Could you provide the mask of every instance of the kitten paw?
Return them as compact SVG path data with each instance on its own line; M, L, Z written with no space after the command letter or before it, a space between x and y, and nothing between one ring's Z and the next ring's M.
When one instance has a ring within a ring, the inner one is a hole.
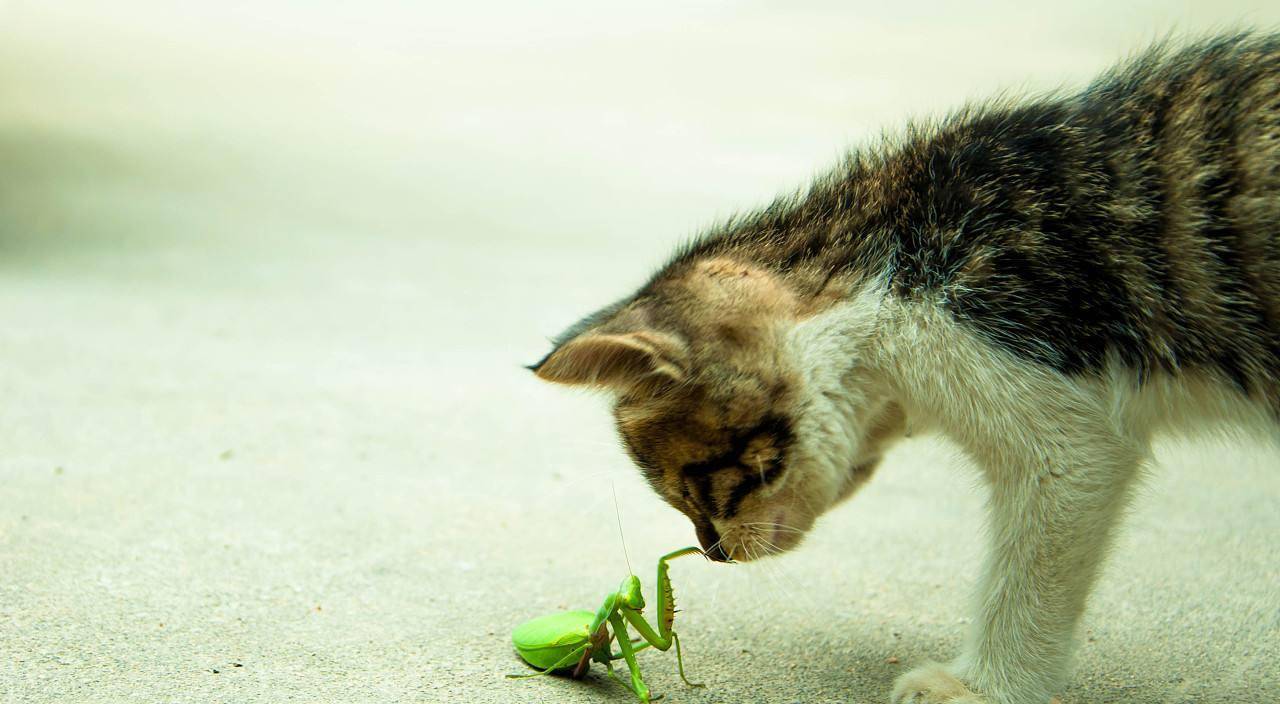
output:
M917 668L899 677L895 684L891 698L891 704L987 704L987 700L969 690L967 686L939 664L932 663Z

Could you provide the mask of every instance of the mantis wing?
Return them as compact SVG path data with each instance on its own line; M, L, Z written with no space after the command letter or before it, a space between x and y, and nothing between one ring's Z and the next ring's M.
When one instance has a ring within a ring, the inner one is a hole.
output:
M556 664L569 653L577 650L590 640L589 628L595 617L595 612L581 610L563 612L532 619L521 624L512 632L512 642L517 652L524 661L535 667L546 669Z

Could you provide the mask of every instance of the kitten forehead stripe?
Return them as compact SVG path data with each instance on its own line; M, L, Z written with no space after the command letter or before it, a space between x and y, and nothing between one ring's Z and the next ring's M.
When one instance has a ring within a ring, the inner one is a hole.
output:
M735 517L742 501L753 492L762 487L770 485L779 477L783 470L781 462L776 462L763 472L748 471L741 481L730 491L728 502L721 517L727 519Z
M685 464L681 468L681 474L690 477L698 477L707 475L720 470L741 466L743 455L752 441L761 437L769 437L776 443L778 452L782 453L791 440L791 433L787 419L776 415L767 415L758 424L744 431L732 433L728 449L709 458Z

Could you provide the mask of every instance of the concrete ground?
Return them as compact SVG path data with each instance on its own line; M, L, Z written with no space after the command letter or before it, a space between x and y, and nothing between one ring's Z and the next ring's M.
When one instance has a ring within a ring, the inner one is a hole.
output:
M628 11L565 3L426 9L385 0L370 4L264 2L181 7L160 2L0 4L0 460L0 702L628 702L629 694L605 677L511 681L502 675L522 671L506 640L516 622L562 608L594 608L627 572L611 493L616 488L631 564L649 585L655 556L695 540L688 524L644 487L615 443L603 400L540 385L519 367L545 353L545 337L637 284L677 241L709 221L793 187L874 132L1006 86L1031 90L1076 83L1163 30L1280 22L1280 11L1261 2L1192 7L1162 3L861 8L832 4L780 11L721 3L681 3ZM980 542L982 494L951 448L924 438L896 450L867 490L826 517L801 551L757 565L723 566L688 558L672 565L689 672L706 689L683 688L668 654L641 655L648 683L673 702L883 702L894 677L914 661L951 656L961 635ZM1280 702L1280 454L1246 443L1164 445L1088 612L1076 675L1062 702Z

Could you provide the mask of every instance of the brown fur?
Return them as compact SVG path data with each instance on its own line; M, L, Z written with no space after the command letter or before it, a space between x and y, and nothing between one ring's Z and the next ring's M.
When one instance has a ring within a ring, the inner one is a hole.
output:
M991 487L991 547L970 639L955 664L917 670L899 681L895 701L1042 703L1063 679L1074 629L1116 520L1157 431L1250 425L1280 437L1280 35L1219 37L1178 51L1161 46L1104 76L1081 93L970 108L935 126L910 128L903 139L855 154L804 192L717 228L679 253L633 295L574 326L535 369L544 380L604 387L616 393L615 418L625 445L656 491L691 520L706 551L719 559L749 559L795 547L819 515L866 483L885 451L914 424L942 431L970 455Z

